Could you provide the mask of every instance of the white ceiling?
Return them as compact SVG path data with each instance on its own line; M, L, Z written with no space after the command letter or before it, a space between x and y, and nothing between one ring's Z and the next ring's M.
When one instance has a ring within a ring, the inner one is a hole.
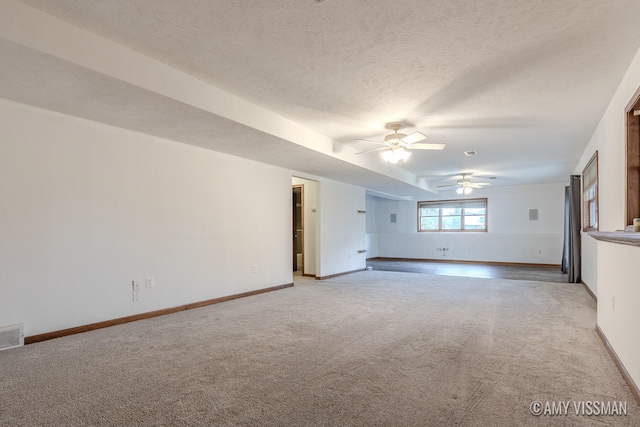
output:
M397 179L397 173L425 178L416 182L433 186L451 181L457 172L474 172L475 176L496 176L495 186L566 182L630 62L640 46L640 0L430 0L327 0L318 3L314 0L25 0L21 2L159 61L333 139L335 156L218 116L140 88L22 44L0 39L0 97L274 164L315 175L338 179L389 194L410 195L411 179ZM401 166L366 166L382 161L376 153L354 155L375 146L355 139L383 140L387 122L405 122L408 132L419 130L428 136L428 142L448 144L443 152L418 151ZM465 157L465 150L477 150L477 157ZM220 139L211 135L220 131L227 132Z

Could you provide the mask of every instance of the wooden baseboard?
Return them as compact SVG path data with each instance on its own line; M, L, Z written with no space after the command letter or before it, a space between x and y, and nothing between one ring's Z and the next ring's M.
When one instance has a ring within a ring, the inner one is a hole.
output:
M591 290L587 284L583 281L581 281L581 283L589 295L597 302L597 297Z
M316 280L323 280L337 277L354 273L364 271L367 269L365 268L361 269L359 269L340 273L324 276L316 276Z
M640 390L618 357L616 353L601 329L597 323L596 326L596 331L620 372L623 378L629 387L631 392L639 405L640 405Z
M371 260L372 261L378 260L385 261L400 261L423 262L435 262L448 263L471 264L489 265L506 266L538 267L555 267L560 268L561 264L551 264L529 263L504 262L484 261L455 260L451 259L434 259L412 258L374 257L373 257L371 258L367 258L367 261Z
M303 274L304 277L311 277L315 278L317 276L314 274Z
M215 304L236 299L287 288L294 286L293 282L288 284L280 285L232 295L191 303L169 308L152 311L124 317L94 323L70 328L26 337L24 339L24 344L30 344L80 333L122 324L144 319L160 316Z

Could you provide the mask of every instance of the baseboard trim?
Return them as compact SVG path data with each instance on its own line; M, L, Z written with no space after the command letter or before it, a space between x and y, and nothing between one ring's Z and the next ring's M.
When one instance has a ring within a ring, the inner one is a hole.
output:
M324 276L316 276L316 280L322 280L329 279L354 273L361 272L366 270L366 268L364 269L359 269L340 273Z
M127 323L135 321L164 315L206 306L228 301L292 287L293 283L280 285L241 293L212 299L177 306L138 314L94 323L70 328L26 337L24 339L25 345L85 332Z
M581 281L581 283L589 295L597 302L597 297L591 290L587 284L583 281Z
M617 367L621 374L623 378L629 387L631 392L639 405L640 405L640 390L624 366L598 324L596 324L596 331Z
M304 277L311 277L315 278L317 276L314 274L303 274Z
M507 262L481 261L458 260L448 259L434 259L412 258L377 257L373 257L371 258L367 258L367 261L372 260L401 261L424 262L436 262L449 263L472 264L488 265L509 266L536 267L554 267L561 268L560 264L527 263Z

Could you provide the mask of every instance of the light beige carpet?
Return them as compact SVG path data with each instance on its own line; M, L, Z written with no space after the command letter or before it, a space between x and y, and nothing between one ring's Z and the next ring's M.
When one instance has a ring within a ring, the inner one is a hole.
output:
M0 426L190 426L249 425L284 426L395 426L640 425L640 410L595 332L595 303L580 285L436 276L421 274L368 271L206 307L0 352ZM531 416L529 406L532 401L627 401L628 416Z

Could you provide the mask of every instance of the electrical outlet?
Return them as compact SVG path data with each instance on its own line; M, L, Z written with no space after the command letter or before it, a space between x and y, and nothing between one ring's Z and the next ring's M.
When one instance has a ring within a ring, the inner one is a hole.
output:
M257 273L257 265L252 265L252 273Z
M140 281L138 280L133 280L132 283L132 287L134 292L136 291L140 291Z
M615 296L612 296L611 299L611 306L613 311L615 311Z
M140 298L140 291L133 291L133 302L139 302Z
M150 276L145 278L145 282L146 288L153 288L155 285L155 281L153 276Z

